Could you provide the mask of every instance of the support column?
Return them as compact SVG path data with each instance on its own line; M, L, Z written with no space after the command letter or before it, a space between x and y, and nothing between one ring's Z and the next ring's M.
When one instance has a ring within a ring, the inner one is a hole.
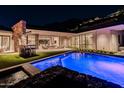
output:
M121 46L123 42L122 41L122 37L123 39L122 35L124 34L120 34L120 44Z
M95 42L95 48L97 51L97 30L94 34L94 42L95 40L94 44Z
M36 48L39 49L39 35L37 33L35 36L35 40Z

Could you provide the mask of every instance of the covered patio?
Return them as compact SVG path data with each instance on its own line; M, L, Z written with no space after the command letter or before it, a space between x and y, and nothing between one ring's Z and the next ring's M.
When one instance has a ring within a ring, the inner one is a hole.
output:
M88 49L103 50L117 52L124 50L124 42L123 38L124 34L123 36L124 32L123 33L124 29L124 25L122 23L121 25L117 25L109 27L102 28L88 31L76 34L72 36L71 41L72 47L74 47L84 49Z

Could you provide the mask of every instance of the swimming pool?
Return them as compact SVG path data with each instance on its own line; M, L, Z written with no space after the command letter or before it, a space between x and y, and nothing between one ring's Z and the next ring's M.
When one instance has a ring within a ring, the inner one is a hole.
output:
M86 74L91 75L98 78L109 81L110 82L117 84L123 87L124 87L124 58L115 57L111 56L104 55L92 53L79 53L73 52L75 53L69 53L60 55L50 58L33 63L31 64L35 67L41 70L42 71L48 69L46 68L51 68L51 67L59 65L60 66L65 67L72 70L77 71L77 72Z

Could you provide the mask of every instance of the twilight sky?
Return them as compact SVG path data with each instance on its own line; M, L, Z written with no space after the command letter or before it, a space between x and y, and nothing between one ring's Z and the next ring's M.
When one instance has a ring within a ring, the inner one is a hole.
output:
M56 5L48 6L44 5L38 6L28 6L30 5L24 6L16 6L12 5L10 6L0 6L0 25L4 25L5 26L10 27L18 21L22 19L27 21L28 24L37 25L42 25L56 22L63 21L73 18L79 18L81 19L86 18L90 18L98 16L101 17L113 12L117 11L119 9L124 8L124 6L111 6L113 5L107 6L94 6L96 5L88 6L84 5L80 6L72 6L68 5L68 6L63 5L55 6Z

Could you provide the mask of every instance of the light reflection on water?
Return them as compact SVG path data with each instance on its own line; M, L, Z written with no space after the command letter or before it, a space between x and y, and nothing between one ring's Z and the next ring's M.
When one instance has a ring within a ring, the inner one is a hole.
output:
M101 55L97 54L81 53L70 53L70 54L63 56L65 55L62 55L52 58L39 62L32 64L32 65L41 70L44 70L51 67L59 65L78 72L81 73L83 73L94 76L95 77L106 80L110 82L114 82L113 83L121 85L123 88L124 86L124 59L122 58L106 56Z

